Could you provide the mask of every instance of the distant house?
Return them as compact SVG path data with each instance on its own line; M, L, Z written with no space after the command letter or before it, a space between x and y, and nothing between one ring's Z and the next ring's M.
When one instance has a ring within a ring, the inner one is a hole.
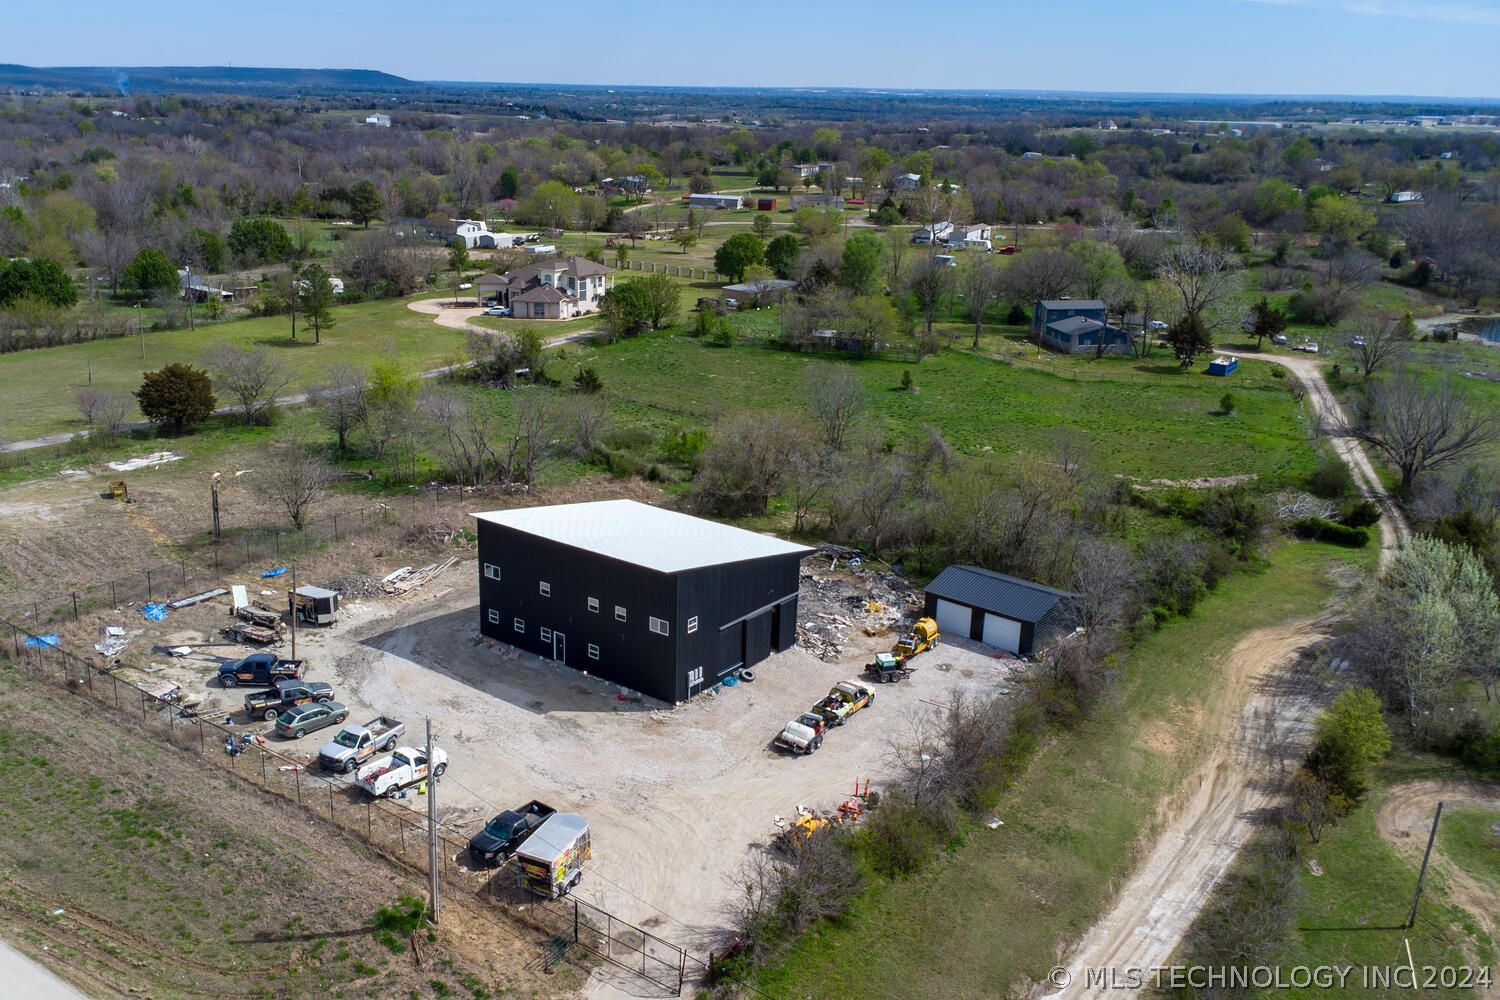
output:
M985 224L974 223L954 226L946 237L948 243L960 244L970 241L990 240L992 236L992 227Z
M1096 353L1103 340L1105 354L1129 354L1132 346L1131 335L1126 331L1108 324L1104 302L1096 300L1044 300L1036 303L1032 313L1031 338L1040 345L1063 354Z
M723 286L723 291L740 303L748 303L756 307L770 302L779 301L794 290L797 283L791 280L771 278L765 278Z
M1422 201L1422 192L1407 190L1394 192L1389 196L1388 201L1392 203L1407 203Z
M209 285L203 276L196 275L187 268L177 270L183 300L201 304L213 299L224 301L232 301L235 297L233 291Z
M688 202L689 206L693 208L739 210L742 206L742 199L739 195L710 193L698 193L689 195Z
M912 242L922 244L942 243L948 241L954 228L951 222L946 221L919 228L912 237Z
M455 224L454 237L463 239L467 249L509 249L521 242L525 238L511 234L489 231L486 221L458 220Z
M891 189L896 192L909 192L915 190L919 185L921 181L921 175L913 173L908 173L896 176L892 182Z
M955 565L946 568L925 589L924 613L935 620L945 638L957 636L1028 656L1072 631L1077 615L1079 595L976 567Z
M363 121L363 124L380 127L390 128L392 124L392 120L390 115L382 113L378 113L367 116Z
M513 317L531 319L567 319L597 310L599 301L612 285L612 268L576 256L565 259L551 259L528 264L505 275L485 274L474 280L474 286L480 301L492 300L498 305L510 307Z
M825 193L821 194L792 194L790 198L790 205L793 210L805 207L819 207L843 209L846 204L842 196Z

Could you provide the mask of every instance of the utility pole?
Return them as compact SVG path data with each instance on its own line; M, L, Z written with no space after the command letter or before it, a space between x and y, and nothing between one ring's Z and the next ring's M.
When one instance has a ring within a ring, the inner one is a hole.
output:
M297 618L296 593L297 588L295 562L291 568L291 579L292 589L289 595L290 625L290 658L296 660L296 632Z
M431 908L431 921L435 925L440 922L439 866L439 845L437 821L436 790L437 785L434 770L435 749L430 717L426 721L426 752L428 764L427 786L428 843Z
M1443 807L1443 802L1439 801L1437 805L1421 867L1410 912L1405 925L1406 930L1414 927L1418 906L1422 892L1425 876L1434 844Z

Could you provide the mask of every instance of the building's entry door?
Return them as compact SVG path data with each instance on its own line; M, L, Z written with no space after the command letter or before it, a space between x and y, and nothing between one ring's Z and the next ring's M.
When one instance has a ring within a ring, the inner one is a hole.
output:
M552 633L552 658L556 661L566 663L566 639L563 633L554 630Z

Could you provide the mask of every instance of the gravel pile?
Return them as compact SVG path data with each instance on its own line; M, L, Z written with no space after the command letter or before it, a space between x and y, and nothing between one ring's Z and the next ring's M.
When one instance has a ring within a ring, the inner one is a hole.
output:
M371 577L360 575L350 575L335 578L322 585L327 589L337 591L345 600L355 600L373 598L381 595L383 591L379 581Z

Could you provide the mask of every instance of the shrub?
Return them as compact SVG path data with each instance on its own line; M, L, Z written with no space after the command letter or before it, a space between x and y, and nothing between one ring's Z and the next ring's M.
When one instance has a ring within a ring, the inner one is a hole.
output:
M1231 415L1234 411L1236 403L1234 398L1231 393L1226 392L1221 398L1220 403L1220 413L1226 416Z
M1361 528L1373 526L1379 522L1381 515L1380 507L1368 500L1360 499L1346 501L1341 510L1340 519L1341 523L1347 526L1355 528Z
M1337 458L1326 453L1320 455L1314 471L1308 481L1309 491L1322 499L1341 500L1352 495L1356 492L1354 480L1347 466Z
M1299 538L1326 542L1352 548L1364 547L1369 541L1369 531L1363 527L1352 527L1319 517L1305 517L1292 522L1291 532Z

